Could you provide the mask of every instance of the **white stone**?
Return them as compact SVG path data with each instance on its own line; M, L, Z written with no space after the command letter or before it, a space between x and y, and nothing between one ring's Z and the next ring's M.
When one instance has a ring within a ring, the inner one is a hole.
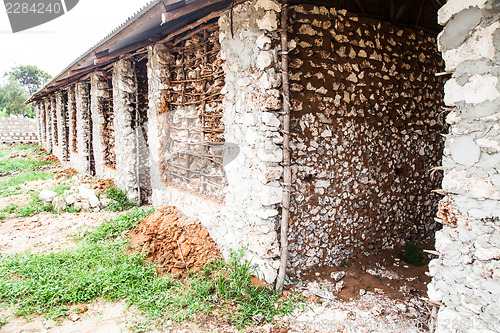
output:
M279 119L273 113L269 112L266 112L262 114L262 122L266 125L270 127L279 128L281 124Z
M473 175L467 174L466 170L459 170L453 169L446 173L445 174L442 183L442 189L449 193L462 194L466 194L471 197L479 199L487 199L500 200L500 193L498 188L494 184L492 180L488 177L480 177Z
M467 167L471 167L472 166L479 161L480 156L481 152L480 148L475 142L473 137L469 136L463 136L454 140L451 145L450 149L453 160L458 163Z
M494 259L500 259L500 248L495 247L485 248L482 247L477 244L476 245L476 250L474 254L476 258L480 260L487 261Z
M76 201L76 199L74 195L70 194L71 195L66 196L65 200L68 205L71 205L75 203Z
M257 0L254 6L256 10L260 9L261 8L267 11L268 10L272 10L278 12L282 11L281 10L281 6L277 1L273 0Z
M268 11L262 18L257 20L256 23L260 30L274 31L277 30L278 26L278 21L277 16L275 11Z
M500 27L500 23L498 21L484 28L479 27L474 32L466 41L457 48L451 49L443 52L442 56L445 61L447 71L453 71L462 62L469 60L478 60L482 58L490 59L494 59L496 51L494 44L494 32Z
M480 8L484 7L487 1L488 0L449 0L444 6L439 9L438 14L438 21L440 25L444 25L456 14L465 9L476 6Z
M282 189L281 187L265 185L259 195L261 202L262 206L268 206L276 204L281 202L283 194Z
M54 199L53 197L52 203L53 207L56 212L62 212L66 207L67 206L65 201L64 198L60 197L55 197Z
M271 47L271 40L268 36L262 35L258 37L256 41L257 46L262 50L269 50Z
M258 56L256 60L257 65L260 70L265 70L269 68L273 65L274 61L274 58L272 52L268 51L261 51Z
M444 100L446 105L453 106L462 101L467 103L478 104L487 101L491 101L499 97L500 97L500 92L495 88L498 83L498 77L488 74L483 75L474 75L462 86L458 83L456 79L450 79L445 85L445 96Z
M46 203L51 203L53 200L57 195L57 193L53 191L49 190L42 190L39 195L39 199L45 202Z

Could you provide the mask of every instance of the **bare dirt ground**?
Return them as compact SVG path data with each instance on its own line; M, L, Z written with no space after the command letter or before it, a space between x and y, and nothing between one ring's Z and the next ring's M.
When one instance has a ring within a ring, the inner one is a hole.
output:
M287 289L303 293L307 301L291 315L275 319L275 323L247 328L246 332L276 333L311 332L420 332L427 331L430 309L420 298L425 295L425 288L428 278L425 274L427 266L413 267L402 262L390 251L382 251L375 254L362 254L347 262L345 266L335 268L327 267L312 271L287 285ZM0 221L0 253L41 252L55 252L75 246L82 232L99 225L118 213L103 211L96 212L66 213L59 214L45 213L25 218L13 218ZM122 302L112 303L99 300L86 305L75 306L75 313L70 316L51 320L39 315L33 315L26 318L13 315L13 310L0 303L0 318L9 322L0 329L1 332L101 332L106 333L135 331L131 326L131 320L138 315L138 311L128 308ZM153 260L162 259L169 250L175 263L165 268L171 269L180 265L179 246L186 255L185 261L199 262L196 258L189 257L190 247L202 246L194 241L187 242L178 235L175 244L170 240L168 250L161 242L168 242L160 237L175 233L179 226L163 226L163 232L151 225L151 218L145 220L132 234L132 241L137 246L153 247ZM209 316L194 323L168 323L164 332L239 332L229 322L216 316ZM10 204L26 202L27 195L34 187L45 187L46 183L40 181L25 185L26 193L9 197L0 197L0 208ZM170 211L161 211L156 218L169 219L177 223L178 216ZM204 231L192 225L194 236ZM74 181L83 182L87 178L74 176ZM61 168L56 166L54 173L60 172ZM208 243L203 245L212 250ZM57 182L66 181L60 177Z

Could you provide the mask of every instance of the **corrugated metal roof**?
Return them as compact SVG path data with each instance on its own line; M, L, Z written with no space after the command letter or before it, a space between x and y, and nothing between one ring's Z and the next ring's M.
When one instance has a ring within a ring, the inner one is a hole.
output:
M118 33L122 31L132 23L136 21L156 6L163 2L161 0L152 0L133 15L129 17L126 21L116 28L110 33L93 46L91 47L80 56L57 75L55 76L40 89L32 95L27 102L29 102L37 95L42 92L48 87L53 84L57 80L63 78L70 69L92 53L92 52L105 44L113 39Z

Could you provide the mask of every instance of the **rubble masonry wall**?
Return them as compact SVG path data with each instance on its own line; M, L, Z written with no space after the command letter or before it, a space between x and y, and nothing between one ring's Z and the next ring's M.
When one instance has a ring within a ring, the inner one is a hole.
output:
M68 132L67 116L67 96L65 92L59 92L55 94L56 108L57 125L58 135L58 144L59 148L57 156L63 165L68 162Z
M438 218L445 226L436 235L436 249L440 256L429 263L429 271L433 278L428 287L428 295L432 301L441 303L437 319L437 332L498 332L500 328L500 124L500 66L500 13L498 1L477 0L471 1L449 0L438 12L439 23L446 27L437 40L448 70L452 75L445 86L445 103L453 109L446 118L450 126L443 157L444 175L442 187L447 196L440 202Z
M77 132L77 147L78 155L77 153L78 160L72 163L75 168L80 172L91 174L91 170L90 163L92 151L92 126L91 117L90 94L90 85L86 82L78 82L75 86L75 93L77 116L76 122Z
M77 128L76 123L77 111L76 106L75 85L71 85L68 89L68 94L67 92L68 99L68 103L67 107L68 113L68 130L69 128L68 137L68 158L71 165L73 166L79 163L79 159L77 147Z
M118 187L126 191L128 199L133 202L138 202L139 198L138 186L139 187L136 171L137 159L136 139L133 125L136 109L136 84L133 63L129 60L122 60L115 63L113 71L113 101L115 116L114 126L115 132L116 156L116 169L115 182Z
M281 75L279 59L280 37L278 30L281 5L273 0L257 0L243 3L223 13L219 19L221 52L225 70L225 109L223 119L226 128L225 137L226 143L236 144L240 150L238 156L231 162L227 161L225 167L227 186L221 216L219 234L214 237L223 247L236 249L246 247L247 255L258 267L268 283L274 281L279 263L279 244L277 232L279 226L280 204L282 200L282 187L280 180L282 173L282 150L280 145L283 139L280 133L280 120L277 111L281 111Z
M368 251L399 246L410 240L423 241L434 234L437 226L434 220L440 196L432 191L440 187L441 173L431 176L430 169L440 165L444 143L441 135L445 127L442 107L444 78L434 74L443 71L443 61L437 49L435 38L422 32L396 26L388 22L362 17L347 11L305 4L291 7L289 17L289 49L292 108L291 136L292 154L292 180L291 221L289 236L290 272L298 273L319 265L335 266L339 264L355 251Z
M152 189L152 203L157 208L163 205L174 205L185 214L191 217L198 218L201 222L209 231L218 244L224 244L224 240L219 229L224 227L221 223L219 216L220 207L220 203L185 190L171 186L167 186L160 168L160 157L163 153L164 147L161 142L161 137L168 137L168 132L167 113L161 113L164 94L162 90L168 88L161 82L166 80L169 76L168 67L171 57L165 44L158 44L148 48L148 72L149 84L148 95L149 99L148 120L148 140L150 155L150 173Z
M103 112L104 104L112 99L109 90L107 79L107 73L99 71L97 71L91 74L91 86L90 90L91 100L91 113L93 129L92 128L94 159L96 176L103 178L109 178L114 179L115 172L117 171L107 165L106 164L106 158L110 158L110 153L105 145L109 145L112 141L114 151L114 133L110 136L104 138L104 133L109 127L114 128L113 120L110 125Z

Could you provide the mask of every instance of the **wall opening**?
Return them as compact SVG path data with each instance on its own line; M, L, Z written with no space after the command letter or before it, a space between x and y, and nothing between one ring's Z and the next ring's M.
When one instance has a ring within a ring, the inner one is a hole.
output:
M171 53L171 60L168 66L168 78L163 83L162 103L160 112L166 115L166 123L167 135L161 138L160 166L166 185L179 187L213 198L221 198L224 185L224 173L222 165L223 160L224 128L222 117L224 108L222 102L223 98L221 91L224 85L224 73L220 56L217 26L210 25L207 29L185 39L180 38L168 45L168 49Z
M395 247L409 240L424 241L434 235L437 227L434 219L440 197L431 191L440 187L441 179L439 175L431 176L430 169L440 165L443 148L442 134L446 132L442 107L444 79L434 74L443 70L443 62L436 46L435 36L379 20L364 17L342 10L304 4L291 6L289 17L289 38L296 47L289 52L292 107L291 138L292 142L292 189L290 241L290 269L297 274L318 265L333 266L339 264L353 253Z

